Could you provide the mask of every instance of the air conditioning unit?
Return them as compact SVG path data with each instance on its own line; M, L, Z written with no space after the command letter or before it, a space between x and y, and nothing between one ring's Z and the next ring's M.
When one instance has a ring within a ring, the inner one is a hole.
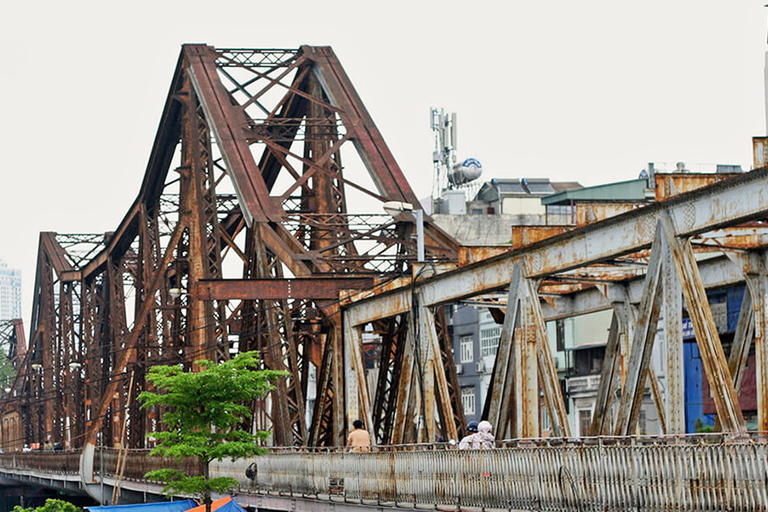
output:
M460 364L456 364L456 373L458 374L462 374L463 372L463 366Z
M476 369L477 373L483 373L487 370L486 369L485 361L481 359L482 360L477 361L476 365Z

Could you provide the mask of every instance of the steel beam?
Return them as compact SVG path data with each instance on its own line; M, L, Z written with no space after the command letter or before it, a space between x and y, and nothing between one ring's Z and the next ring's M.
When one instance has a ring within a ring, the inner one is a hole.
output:
M515 355L513 347L513 338L518 319L520 289L522 282L522 269L519 264L513 265L507 300L507 306L503 322L492 375L483 415L496 427L497 435L505 437L512 434L514 427L510 423L515 392Z
M370 395L368 389L362 352L362 336L360 330L345 323L344 328L344 356L346 372L345 379L345 402L346 417L349 424L347 428L351 427L351 422L357 419L363 420L367 428L371 428L373 424Z
M684 238L721 227L748 221L768 215L768 168L763 168L683 195L611 218L540 242L513 252L507 253L446 273L429 278L416 285L424 295L427 305L434 306L502 289L507 286L513 261L522 261L528 277L541 277L599 262L620 255L650 248L658 219L664 214L672 218L679 230L674 236ZM383 294L379 297L346 306L353 311L352 318L364 318L365 313L356 311L370 301L379 303L371 307L379 312L372 319L399 314L395 307L406 302L404 295L411 293L409 288Z
M766 331L768 327L768 300L766 296L768 292L768 271L766 267L766 252L741 254L735 257L736 261L740 261L746 278L752 310L752 322L754 326L754 336L756 371L756 383L758 430L763 431L768 430L768 335ZM746 332L742 339L740 331L739 338L735 339L732 354L732 360L730 366L735 366L736 373L732 374L735 385L741 384L744 363L749 351L748 337ZM747 303L747 293L745 292L745 303ZM738 326L742 326L741 318ZM749 331L748 324L745 330Z
M539 280L527 279L528 294L532 299L530 304L532 316L532 320L537 331L536 340L536 349L540 384L545 404L549 412L553 435L560 437L570 437L571 433L561 389L559 382L551 345L543 318L540 301L537 292L540 282Z
M667 419L665 433L670 434L685 434L685 394L684 389L685 383L683 349L682 316L682 293L680 283L676 273L673 258L668 245L665 240L662 245L663 255L662 271L663 279L663 311L666 352L666 415Z
M233 279L199 280L193 286L192 291L202 300L268 300L289 299L338 300L340 290L365 289L373 287L373 278L368 278L322 277L320 278L269 279Z
M654 341L661 302L660 298L661 290L661 251L662 229L660 224L656 232L647 274L645 279L643 299L640 308L640 319L637 324L630 349L629 364L626 373L626 379L618 412L615 429L615 435L633 435L643 398L646 378L646 372L649 366Z
M440 358L441 349L437 331L435 327L437 323L435 316L429 308L421 308L420 318L423 318L422 333L428 338L430 359L432 360L434 385L435 391L439 399L437 404L442 422L442 429L444 433L444 438L457 440L459 436L457 426L454 421L455 413L453 409L449 386L448 374L441 356ZM436 432L428 420L427 427L429 432ZM449 365L454 363L451 357ZM429 405L427 404L426 408L429 413Z
M611 431L611 408L615 391L619 386L621 378L621 359L619 337L619 326L617 314L614 310L611 322L597 393L590 430L590 435L594 436L605 435Z
M707 295L698 270L692 248L689 241L682 241L677 237L676 228L671 216L665 215L659 219L664 235L673 257L682 288L683 296L687 306L709 383L711 387L716 408L724 429L735 432L744 432L746 428L736 392L732 381L715 322L708 304Z

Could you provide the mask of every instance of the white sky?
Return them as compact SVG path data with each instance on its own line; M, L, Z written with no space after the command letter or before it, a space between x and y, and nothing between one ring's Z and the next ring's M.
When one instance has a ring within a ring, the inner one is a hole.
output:
M429 106L440 106L459 115L459 157L475 156L483 163L485 180L494 177L546 177L589 185L635 178L648 161L695 164L741 164L746 171L751 165L751 136L765 134L763 75L766 28L765 2L752 0L710 0L452 1L280 1L168 0L113 2L43 0L38 2L6 1L0 5L0 43L5 56L0 74L2 187L0 202L0 258L24 273L24 323L29 322L39 232L92 233L114 230L137 195L181 43L206 43L217 47L294 48L302 44L332 45L419 198L430 194L433 138L429 127Z

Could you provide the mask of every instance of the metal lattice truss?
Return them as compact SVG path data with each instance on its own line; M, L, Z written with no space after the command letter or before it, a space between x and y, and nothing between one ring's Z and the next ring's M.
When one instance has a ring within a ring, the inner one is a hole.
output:
M28 361L14 395L5 401L5 411L17 411L25 417L25 442L49 438L75 447L94 444L100 431L103 445L145 447L148 433L159 428L159 411L139 409L136 396L147 388L146 371L154 364L180 363L193 368L199 359L223 360L242 350L259 350L265 367L288 371L288 376L254 412L254 428L272 430L275 444L342 444L347 427L344 405L344 359L338 302L341 289L366 289L410 273L415 254L415 221L403 214L396 219L383 215L382 202L399 201L419 203L330 47L307 47L294 50L220 50L204 45L186 45L182 49L138 197L114 232L98 235L41 234ZM434 262L457 260L457 243L426 219L427 256ZM307 393L314 378L321 382L313 410L308 410Z
M571 436L545 321L609 309L614 311L591 429L592 434L632 435L636 430L643 394L650 387L664 433L684 433L683 335L682 328L683 304L688 311L722 429L738 433L747 430L738 398L750 349L756 353L758 431L768 430L768 344L765 340L766 322L768 223L768 169L760 169L714 184L580 228L519 227L512 240L523 240L515 249L492 256L486 248L461 248L460 260L468 263L463 268L423 277L402 288L386 290L373 297L363 294L349 297L343 308L346 328L354 336L361 336L362 327L410 314L429 315L448 303L465 302L490 307L501 326L501 336L483 414L494 426L498 438L540 437L541 409L548 410L554 436ZM435 342L428 324L411 324L404 340L421 339L422 347L410 347L422 360L407 359L408 350L397 368L401 392L388 398L393 421L381 423L378 400L370 418L380 438L402 442L401 432L389 433L389 424L408 423L412 417L413 396L422 390L425 397L451 396L451 383L448 378L431 378L428 367L440 364L445 349ZM738 326L729 354L723 349L705 289L747 283ZM661 315L665 318L663 329L667 347L666 395L664 399L650 359ZM440 426L426 407L424 431L429 434ZM348 379L348 385L358 384L357 394L366 395L364 379ZM383 388L380 378L376 392Z
M415 265L414 221L404 214L393 220L380 214L383 201L418 201L330 47L305 47L295 50L219 50L203 45L186 45L182 50L138 197L114 232L98 235L41 234L29 346L12 389L3 402L4 417L15 414L23 428L12 441L36 442L49 437L68 446L93 448L99 434L105 446L146 447L149 433L160 429L160 411L139 409L136 396L148 388L145 376L151 365L177 363L194 369L199 359L223 360L242 350L259 350L265 367L288 372L269 398L255 405L251 428L272 430L274 445L340 446L351 421L362 417L381 445L458 438L465 425L450 333L443 306L466 299L492 303L503 329L484 415L496 425L498 436L534 437L540 434L539 408L548 409L555 434L568 435L569 429L544 321L613 307L616 315L607 349L593 432L632 433L646 383L660 396L648 363L660 310L664 309L669 358L666 404L658 404L667 432L681 432L682 366L681 303L685 299L724 430L745 430L736 394L753 338L757 356L760 430L768 430L768 350L765 343L765 218L768 211L768 170L756 171L574 230L564 227L512 229L514 249L462 248L426 218L426 265ZM703 289L745 280L750 291L728 365ZM381 342L364 344L364 332L372 330Z

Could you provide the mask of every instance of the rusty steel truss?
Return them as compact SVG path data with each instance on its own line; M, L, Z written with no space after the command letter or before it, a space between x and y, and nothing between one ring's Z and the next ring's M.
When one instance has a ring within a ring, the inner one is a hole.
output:
M455 439L463 433L464 421L446 306L469 299L491 306L503 330L484 414L496 426L498 437L538 437L541 407L548 409L555 436L571 435L544 321L609 308L615 310L592 428L593 434L633 434L646 384L653 392L666 433L682 433L682 300L687 305L723 430L745 431L737 394L752 341L757 354L759 426L768 431L768 348L765 341L766 282L765 257L768 186L765 169L735 177L703 180L712 184L669 199L581 227L517 228L511 231L513 250L463 247L425 218L426 263L415 262L414 220L406 213L394 219L383 214L382 203L392 200L419 203L331 48L306 46L293 50L222 50L203 45L183 46L138 196L114 232L95 234L41 233L28 350L17 333L12 344L18 376L2 401L3 418L17 418L18 434L3 433L3 445L51 440L73 448L101 445L144 448L159 427L161 411L140 409L135 397L148 388L146 373L153 364L181 364L193 369L199 359L224 360L240 351L259 350L265 367L288 372L268 399L254 405L251 428L272 430L274 445L333 446L343 444L351 420L363 418L380 445ZM749 290L735 344L727 360L707 304L705 288L746 281ZM668 343L667 395L664 401L648 362L662 309ZM366 358L365 331L382 340ZM592 204L587 223L602 217L607 208ZM669 177L669 187L684 188L678 177ZM377 372L365 369L372 360Z
M181 52L139 194L115 232L93 235L41 233L28 360L5 411L19 410L27 426L26 443L47 439L74 447L99 443L109 446L145 447L148 433L158 428L159 411L139 409L136 396L147 387L146 372L154 364L180 363L193 368L199 359L224 360L238 351L259 350L267 368L285 370L289 375L254 413L255 426L272 430L275 444L340 444L347 429L339 290L371 289L410 273L415 254L415 222L405 214L395 220L383 213L384 201L418 201L331 48L306 46L290 50L217 49L202 45L185 45ZM458 244L426 219L426 251L432 261L456 260ZM314 410L308 411L307 392L318 381Z
M684 304L690 318L716 408L719 427L728 432L745 433L746 427L738 397L750 351L755 351L758 431L768 431L768 344L766 340L766 247L768 243L768 167L741 175L709 179L709 185L651 204L577 229L570 227L515 227L513 233L514 250L460 249L461 268L444 272L437 270L403 287L379 293L375 298L363 293L348 297L343 307L345 325L358 339L364 326L413 311L426 316L448 304L465 300L491 308L503 328L482 417L491 421L499 438L532 438L541 436L541 410L548 410L552 435L568 437L571 433L545 322L601 310L614 310L590 434L630 436L636 432L641 402L647 389L653 397L664 434L685 434L682 315ZM746 282L745 295L733 344L726 355L704 290ZM667 347L666 394L649 362L658 330L663 330ZM444 349L433 342L428 326L412 327L422 341L422 370L440 363ZM418 384L431 399L451 390L445 379L419 378ZM395 410L403 422L409 419L412 396L406 391L399 395ZM411 380L415 361L404 360L400 373ZM426 413L425 432L435 431L437 420ZM361 395L366 395L365 382L358 377Z

